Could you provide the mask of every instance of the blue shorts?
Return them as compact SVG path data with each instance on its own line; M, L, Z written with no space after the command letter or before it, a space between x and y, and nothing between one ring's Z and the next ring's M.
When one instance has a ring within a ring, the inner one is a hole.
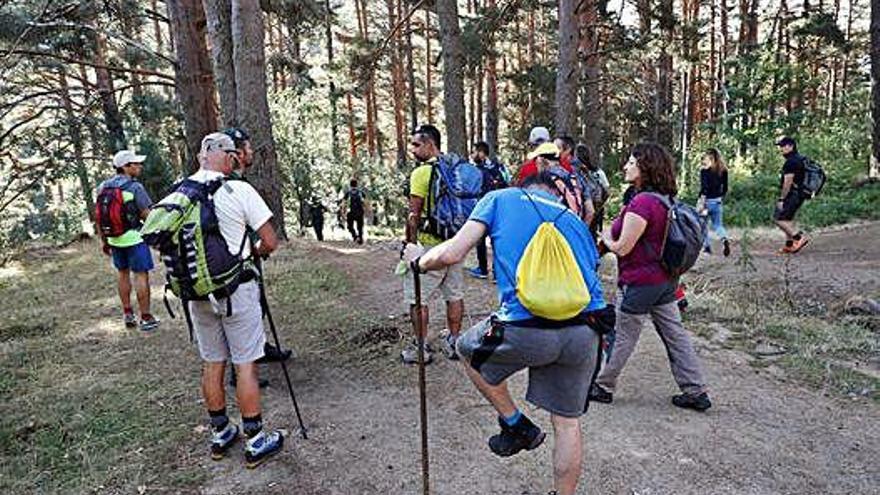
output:
M132 246L123 248L111 246L112 255L114 267L118 270L128 270L139 273L148 272L154 268L154 266L151 252L145 243L142 242Z

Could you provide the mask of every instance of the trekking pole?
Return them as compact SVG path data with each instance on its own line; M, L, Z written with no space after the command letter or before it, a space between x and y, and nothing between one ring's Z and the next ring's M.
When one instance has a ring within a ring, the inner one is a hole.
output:
M254 259L254 263L258 273L258 284L260 296L260 303L263 311L269 323L270 330L271 330L276 347L280 350L282 348L266 296L262 266L262 261L259 255L255 253ZM302 438L308 439L306 430L295 395L285 360L281 359L279 362L283 371L289 393L299 425Z
M418 380L420 400L421 453L422 469L422 483L424 495L429 495L429 467L427 425L426 390L425 363L424 348L424 338L422 330L421 307L421 294L420 275L418 263L418 258L412 263L412 268L414 279L414 291L415 301L414 324L416 331L417 350L419 374Z

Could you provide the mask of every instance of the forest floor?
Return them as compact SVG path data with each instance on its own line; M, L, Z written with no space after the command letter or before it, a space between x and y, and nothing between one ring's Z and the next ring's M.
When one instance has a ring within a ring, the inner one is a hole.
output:
M399 278L392 273L397 261L396 241L370 241L364 247L340 240L323 243L298 239L288 243L266 263L269 297L282 341L297 351L289 366L310 439L296 437L296 422L278 365L262 367L271 384L263 393L266 425L292 430L284 451L256 470L246 470L238 449L220 463L208 459L196 348L188 343L184 323L167 317L158 331L147 336L120 327L112 268L93 242L78 243L61 250L36 251L0 270L0 482L2 493L65 493L344 494L421 493L417 369L400 364L398 354L410 331ZM880 494L880 316L859 314L859 297L880 297L880 222L846 225L815 232L814 241L796 256L777 256L780 234L769 229L737 232L732 257L706 256L686 278L690 303L684 322L694 333L715 406L704 414L677 409L668 400L676 391L660 339L647 328L623 375L613 405L593 404L581 422L585 437L584 470L579 494ZM552 434L541 448L506 459L495 458L484 442L497 429L494 413L469 382L459 364L439 356L427 371L432 494L544 494L552 488ZM493 283L467 278L465 326L487 316L497 304ZM520 372L510 383L515 398L535 421L549 431L549 416L522 401L526 375ZM602 266L609 297L613 293L613 261L607 257ZM436 301L432 307L432 334L443 327L443 311ZM162 315L159 273L153 279L155 312Z

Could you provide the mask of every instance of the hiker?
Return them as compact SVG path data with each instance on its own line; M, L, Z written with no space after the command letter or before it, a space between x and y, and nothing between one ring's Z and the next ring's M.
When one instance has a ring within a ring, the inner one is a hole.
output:
M507 187L509 182L509 176L506 169L503 164L494 159L490 158L489 145L483 141L475 143L471 159L472 161L483 174L483 190L481 196L482 197L489 192ZM488 278L488 256L486 242L486 236L484 236L483 241L478 243L476 247L478 266L467 270L470 275L479 279L484 279Z
M597 365L599 339L598 329L588 326L589 316L605 309L601 283L594 269L598 260L595 245L584 223L563 204L555 186L556 177L546 170L528 178L524 189L512 188L491 192L479 202L465 225L453 238L426 252L412 264L413 268L431 274L445 270L464 259L470 249L488 233L495 249L495 265L499 270L497 279L500 308L489 317L463 333L456 343L468 376L497 412L500 431L488 440L489 449L498 456L506 457L537 448L544 441L545 433L516 406L508 390L507 379L520 370L529 369L526 400L550 413L554 432L553 467L556 494L574 495L580 475L583 451L579 417L586 412L589 386ZM572 251L571 268L581 276L580 286L588 301L575 307L570 316L557 320L535 316L520 297L518 270L542 222L552 222Z
M154 267L152 255L148 247L143 241L139 229L150 210L152 201L144 187L137 179L141 174L146 156L137 154L130 150L121 150L114 155L112 164L116 174L100 184L97 189L96 212L96 222L104 253L112 257L113 264L118 273L118 293L123 309L123 324L129 328L139 327L142 332L155 331L160 321L151 314L149 273ZM131 302L132 278L140 312L140 321L134 313Z
M311 223L318 241L321 242L324 240L323 234L324 220L324 215L327 209L317 197L313 198L309 207L309 212Z
M549 132L546 127L539 126L531 129L528 142L531 150L526 160L519 169L514 183L520 187L529 177L537 174L538 170L534 152L538 146L547 143L553 144L551 141ZM567 157L559 159L559 165L567 171L573 172L570 161Z
M238 180L247 181L245 173L253 164L253 151L249 135L244 129L234 127L224 129L223 133L230 137L235 145L236 151L235 164L232 171L227 178L230 180ZM268 337L264 346L264 355L257 360L258 365L273 362L285 361L291 357L292 353L291 349L280 350L268 341ZM230 377L230 385L236 386L236 377L235 370L233 367ZM269 383L267 379L259 378L260 388L265 388ZM254 243L258 240L254 232L250 232L251 239Z
M787 136L778 140L776 144L785 161L780 174L780 191L774 211L774 220L777 226L784 232L786 239L785 245L778 251L782 254L793 254L798 252L811 240L804 233L796 228L794 221L797 212L804 202L805 198L800 189L805 177L804 158L798 153L796 140Z
M723 222L723 212L722 201L728 190L728 175L726 165L719 151L715 148L708 148L702 158L702 167L700 173L701 186L697 209L711 222L711 227L717 236L721 238L723 249L723 255L726 257L730 255L730 244ZM707 254L711 254L711 243L707 232L705 237L704 250ZM709 222L705 222L707 231L709 227Z
M591 201L585 189L586 181L578 174L567 170L561 166L562 160L562 154L557 145L551 142L547 142L540 145L529 154L529 158L535 162L537 173L547 171L552 175L557 192L563 199L563 203L577 215L587 226L591 223L594 213Z
M624 167L624 180L634 186L636 193L614 221L610 231L603 233L602 242L607 250L618 256L618 271L619 303L617 307L616 336L613 353L602 368L590 392L591 400L611 404L619 375L636 346L645 317L649 316L665 346L674 378L682 393L673 397L671 402L676 406L705 412L711 405L698 359L689 335L683 326L676 296L678 280L669 276L663 267L657 254L662 252L667 223L667 209L663 202L650 192L672 196L678 193L673 160L666 149L655 143L640 143L634 147Z
M411 151L418 164L411 173L409 181L409 212L407 217L404 246L419 250L429 249L441 243L443 239L436 233L428 232L431 228L431 212L429 207L437 202L432 192L433 181L441 180L432 171L441 159L445 158L441 152L441 133L434 125L423 124L412 133L410 143ZM464 308L463 293L464 289L463 270L463 260L423 278L421 285L422 292L427 295L426 299L439 292L446 303L446 329L440 333L440 348L449 360L457 360L458 356L455 349L455 344L461 329ZM429 319L429 313L427 305L422 306L420 314L416 315L414 288L412 278L407 276L404 280L404 297L411 309L412 320L419 316L422 338L426 337ZM415 339L401 351L402 362L415 365L418 361L418 347ZM425 339L424 350L425 363L431 363L433 350Z
M349 189L344 193L343 202L347 201L347 211L346 218L347 228L352 237L353 241L359 244L363 244L364 219L366 198L363 189L359 188L357 179L351 179Z
M262 420L256 361L264 356L265 336L259 289L254 271L244 267L238 286L230 296L213 300L192 300L189 304L194 333L203 362L202 391L212 428L211 451L213 460L220 460L239 437L239 429L227 416L225 392L223 384L226 360L231 359L237 374L236 396L245 436L245 461L248 468L255 467L282 449L284 438L280 431L264 432ZM255 245L256 255L265 256L277 249L278 239L270 221L272 214L265 202L247 181L226 179L213 195L214 210L222 237L230 254L247 261L251 256L251 246L246 237L247 228L254 231L259 241ZM211 133L201 141L201 168L187 179L199 184L207 184L227 178L238 166L239 151L226 133Z
M579 173L585 178L589 191L595 213L592 221L589 227L591 233L598 241L598 234L603 230L604 212L604 205L609 196L610 184L605 173L599 165L591 160L589 150L586 144L578 143L574 149L574 157L572 160L572 168Z

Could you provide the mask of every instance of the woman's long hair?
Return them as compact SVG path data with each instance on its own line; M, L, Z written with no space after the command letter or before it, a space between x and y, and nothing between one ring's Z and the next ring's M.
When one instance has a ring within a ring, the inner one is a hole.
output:
M677 194L677 189L674 162L666 148L659 144L651 142L641 142L634 147L631 154L636 160L642 179L641 190L652 190L661 194L672 195Z
M728 170L725 162L723 158L717 148L709 148L705 151L704 155L710 158L712 164L710 168L712 172L719 176Z

